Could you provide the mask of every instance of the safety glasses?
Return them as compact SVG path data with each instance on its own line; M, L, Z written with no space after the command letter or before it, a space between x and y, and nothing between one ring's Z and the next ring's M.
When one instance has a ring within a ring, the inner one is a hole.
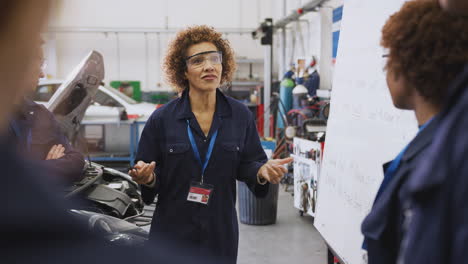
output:
M186 63L188 68L199 68L205 66L207 61L208 61L213 65L218 65L222 63L222 52L220 51L206 51L208 52L204 52L193 55L186 58Z

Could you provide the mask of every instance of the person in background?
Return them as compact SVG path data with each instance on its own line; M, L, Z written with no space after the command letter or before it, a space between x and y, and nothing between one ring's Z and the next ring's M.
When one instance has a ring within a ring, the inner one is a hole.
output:
M101 234L91 232L86 223L72 217L65 208L70 208L70 203L64 200L60 186L56 186L53 181L47 181L43 164L26 159L20 156L15 145L8 138L8 127L11 116L15 110L14 98L19 98L30 92L32 76L37 76L37 62L40 57L40 31L47 21L51 0L1 0L0 7L0 58L4 63L0 64L0 78L2 82L0 89L0 164L2 168L2 183L3 189L0 193L0 200L5 202L0 220L0 235L2 242L0 248L2 263L66 263L70 264L93 263L113 263L117 264L132 263L150 264L159 263L220 263L210 259L186 259L178 254L180 247L167 242L140 248L137 255L131 248L109 244Z
M264 197L268 192L270 183L277 184L287 170L283 165L291 162L292 158L268 161L261 145L252 113L245 105L223 94L218 88L223 84L231 81L235 68L234 54L228 42L223 38L222 34L207 26L194 26L179 32L169 47L164 64L166 76L169 82L182 93L181 97L172 101L154 112L146 124L141 137L136 160L137 164L129 173L142 187L143 200L150 204L158 194L158 198L151 228L150 241L163 237L175 238L180 243L196 249L201 256L213 256L221 258L221 263L236 263L238 247L238 223L236 209L236 180L244 182L257 197Z
M308 91L308 96L313 97L317 96L317 91L320 87L320 76L317 70L317 60L315 56L312 56L311 62L309 64L306 70L306 74L308 75L304 84Z
M9 126L9 140L17 145L18 151L22 153L27 157L36 160L41 161L48 171L61 182L65 184L69 184L80 179L84 176L83 171L85 163L84 156L73 148L64 134L53 114L42 105L36 103L25 96L21 95L15 100L16 106L16 110L10 119ZM44 60L42 48L39 46L37 53L38 55L31 64L34 68L34 72L28 78L29 91L34 91L38 83L38 79L44 77L43 67L42 67Z
M53 184L45 180L43 168L19 156L16 150L16 146L8 139L9 122L15 108L14 99L25 95L32 88L31 76L37 77L38 68L37 63L40 59L40 48L41 42L39 32L46 23L51 1L45 0L2 0L0 4L0 36L0 57L3 62L0 66L0 77L2 81L0 101L0 163L2 167L3 190L0 194L0 199L6 203L2 210L2 216L0 220L0 232L3 242L0 248L3 263L79 263L88 257L90 253L98 253L89 245L96 245L96 236L88 233L85 225L79 224L67 214L61 202L64 198L58 199L53 195ZM80 254L72 254L75 249Z
M411 110L415 113L419 128L419 132L394 160L385 166L384 179L379 189L371 211L362 224L362 231L365 238L363 247L368 250L368 263L457 263L466 257L468 237L468 211L466 207L466 190L464 199L460 200L462 194L456 189L467 190L468 179L451 173L443 172L437 174L431 173L422 174L426 167L432 167L432 172L441 166L440 161L453 156L453 151L433 151L432 146L436 138L452 138L450 133L443 134L439 133L441 126L442 110L453 89L459 75L467 72L465 66L468 61L468 18L450 15L444 11L436 0L417 0L404 3L400 10L389 18L382 30L382 46L388 49L386 68L388 86L394 104L397 108ZM430 165L426 162L429 156L435 157ZM454 179L458 177L461 182L447 181L449 177ZM467 148L456 147L461 152L466 153ZM458 254L450 254L464 248Z

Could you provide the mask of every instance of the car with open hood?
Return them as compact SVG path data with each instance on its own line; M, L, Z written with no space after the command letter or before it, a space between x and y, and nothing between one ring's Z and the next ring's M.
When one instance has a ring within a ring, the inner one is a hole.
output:
M124 119L131 119L141 121L146 121L158 105L145 102L138 102L117 90L103 85L99 85L98 89L91 103L86 110L83 121L106 122L118 121ZM46 105L51 98L64 81L57 79L45 79L40 81L32 97L32 100Z
M67 187L64 195L65 199L71 199L80 201L70 210L71 214L88 222L89 228L97 232L104 233L110 242L121 245L141 246L147 240L148 231L139 226L150 224L152 212L145 213L145 208L141 196L138 184L133 181L129 175L87 160L83 179ZM104 65L102 55L92 50L61 84L47 103L47 107L55 116L66 136L71 140L78 134L86 110L93 100L104 77Z

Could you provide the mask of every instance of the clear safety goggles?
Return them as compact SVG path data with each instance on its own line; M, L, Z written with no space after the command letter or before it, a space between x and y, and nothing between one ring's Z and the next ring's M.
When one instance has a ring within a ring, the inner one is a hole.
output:
M220 51L207 51L209 52L204 52L196 54L186 58L186 61L187 67L192 68L197 68L205 66L207 61L208 61L213 65L218 65L222 63L222 52Z

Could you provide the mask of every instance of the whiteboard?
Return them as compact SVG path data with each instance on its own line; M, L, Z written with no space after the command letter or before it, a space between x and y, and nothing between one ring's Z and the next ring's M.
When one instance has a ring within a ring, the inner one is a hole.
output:
M333 85L330 116L328 124L321 175L318 185L317 212L314 224L330 246L345 263L356 264L365 263L361 247L363 239L360 229L362 220L369 212L377 190L383 178L382 164L393 159L414 136L417 131L417 124L414 115L411 111L401 111L394 108L386 83L382 56L385 52L380 45L381 29L388 17L400 8L405 0L388 0L384 1L366 0L346 0L344 6L339 47Z

